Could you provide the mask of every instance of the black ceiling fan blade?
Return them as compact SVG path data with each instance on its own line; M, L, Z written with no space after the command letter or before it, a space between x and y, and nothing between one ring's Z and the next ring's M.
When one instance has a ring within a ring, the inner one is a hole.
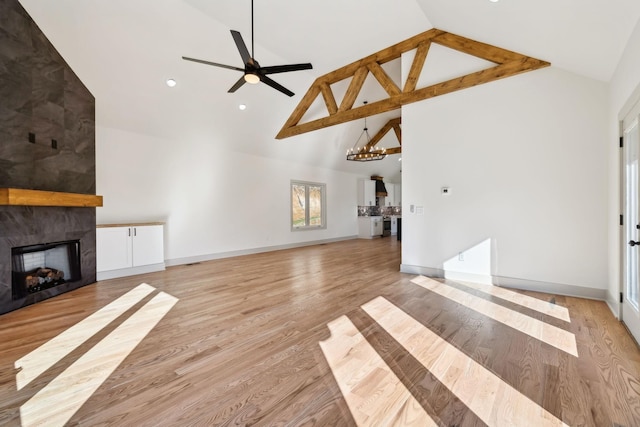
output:
M260 80L266 84L279 91L291 97L295 94L294 93L265 75L260 75Z
M234 30L230 30L236 45L244 64L246 64L250 61L251 57L242 37L240 32Z
M244 74L228 91L228 93L233 93L238 89L245 84L246 80L244 78Z
M300 64L296 64L273 66L267 66L260 69L263 74L273 74L293 71L306 70L313 68L311 63L302 63Z
M189 61L210 65L218 67L240 71L244 72L244 68L241 68L213 62L197 59L183 56L182 59Z

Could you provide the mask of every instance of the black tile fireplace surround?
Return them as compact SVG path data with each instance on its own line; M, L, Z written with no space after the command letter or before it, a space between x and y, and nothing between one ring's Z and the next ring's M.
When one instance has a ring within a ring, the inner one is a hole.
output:
M0 8L0 188L43 191L95 195L95 98L58 52L18 0L1 0ZM95 241L96 207L61 207L66 206L88 206L56 203L52 208L48 205L30 206L0 205L0 314L14 310L80 287L96 281ZM50 288L33 292L16 299L12 299L12 248L47 243L79 240L81 277Z
M8 312L52 297L86 285L96 281L95 248L95 208L42 207L20 206L0 206L0 314ZM66 282L50 288L41 290L16 299L12 298L12 248L27 246L44 243L71 241L79 240L80 256L80 266L81 276L79 280Z

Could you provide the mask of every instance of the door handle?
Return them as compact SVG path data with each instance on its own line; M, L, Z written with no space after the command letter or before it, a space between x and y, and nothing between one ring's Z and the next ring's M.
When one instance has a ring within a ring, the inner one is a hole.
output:
M636 241L630 240L628 243L629 245L633 247L633 246L640 245L640 241Z

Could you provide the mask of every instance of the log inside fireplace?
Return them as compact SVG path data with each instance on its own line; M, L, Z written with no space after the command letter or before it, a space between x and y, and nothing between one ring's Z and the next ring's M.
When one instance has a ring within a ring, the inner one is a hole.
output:
M12 248L12 300L23 298L28 295L67 283L81 280L80 243L79 239L65 242L45 243Z

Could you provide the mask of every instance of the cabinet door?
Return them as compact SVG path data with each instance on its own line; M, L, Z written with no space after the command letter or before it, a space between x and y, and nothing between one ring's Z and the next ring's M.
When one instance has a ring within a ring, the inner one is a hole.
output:
M365 201L367 206L375 206L376 204L375 185L375 181L371 180L365 180Z
M358 217L358 237L363 238L368 238L370 237L371 227L371 223L369 218L367 217Z
M361 179L358 182L358 206L375 206L375 181L371 180Z
M393 184L386 184L387 195L385 199L385 206L396 206L395 201L395 185Z
M131 227L105 227L96 229L96 255L97 271L108 271L132 267L132 252Z
M381 218L373 218L371 224L371 235L374 236L382 235L383 233L383 223Z
M164 262L163 235L163 225L151 225L149 226L139 226L131 227L133 231L133 266L139 266L162 263Z
M391 234L393 235L397 234L397 217L393 216L391 216Z

